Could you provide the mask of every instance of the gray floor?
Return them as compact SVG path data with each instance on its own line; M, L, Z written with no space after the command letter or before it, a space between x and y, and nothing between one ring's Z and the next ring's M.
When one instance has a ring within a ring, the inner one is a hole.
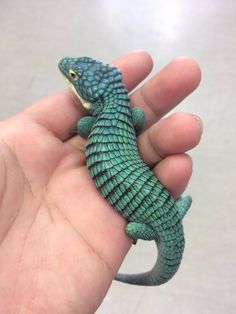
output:
M97 313L102 314L134 313L163 314L236 313L236 179L235 146L236 130L236 4L235 0L163 1L140 0L136 1L108 0L93 1L79 0L38 1L0 0L0 84L1 106L0 117L4 118L17 112L41 97L65 87L56 67L57 60L63 55L89 55L108 61L126 51L142 48L150 52L158 69L175 57L182 55L193 56L200 64L203 71L203 79L200 89L182 103L178 110L194 112L202 116L205 126L205 132L200 146L191 153L194 160L194 175L187 191L193 195L194 203L191 210L185 219L187 245L184 262L178 275L167 285L151 288L136 287L114 283ZM141 270L151 265L155 257L154 248L151 244L142 243L130 252L122 268L127 271Z

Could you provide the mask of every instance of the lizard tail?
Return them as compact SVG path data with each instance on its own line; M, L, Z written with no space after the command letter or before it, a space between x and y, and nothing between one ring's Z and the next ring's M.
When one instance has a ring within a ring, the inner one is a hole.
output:
M151 286L160 285L165 283L171 279L177 271L181 262L184 246L184 240L183 236L178 245L176 242L176 249L173 254L173 247L171 248L166 246L164 242L163 244L162 241L163 240L155 241L158 248L158 257L156 262L153 268L149 271L144 273L136 274L128 274L118 273L115 278L115 280L130 284L136 285Z
M183 226L180 220L179 223L170 229L165 231L165 233L159 236L158 240L154 240L157 246L158 252L158 257L154 266L150 271L144 273L136 274L128 274L118 273L115 278L115 280L130 284L137 285L149 286L160 285L165 283L171 279L177 271L180 265L182 259L184 248L185 243L184 238ZM179 199L176 203L182 220L184 215L187 211L191 204L191 197L187 196Z
M136 285L151 286L160 285L165 283L171 279L177 271L181 262L182 257L184 248L184 237L182 236L175 245L175 248L167 246L164 240L159 239L159 241L155 240L158 250L158 257L156 262L154 266L150 271L142 273L136 274L128 274L118 273L115 278L115 280L126 283Z

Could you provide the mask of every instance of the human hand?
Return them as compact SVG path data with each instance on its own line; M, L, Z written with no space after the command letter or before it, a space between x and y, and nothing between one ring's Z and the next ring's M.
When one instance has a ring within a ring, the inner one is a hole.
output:
M0 123L0 200L0 303L2 313L46 313L94 313L102 301L132 242L125 234L124 229L126 222L99 194L90 178L85 165L85 140L77 136L71 137L71 132L75 127L76 123L86 112L72 93L68 90L44 99L15 116ZM200 69L192 59L183 58L173 61L140 88L131 95L132 105L144 108L146 116L145 129L138 139L139 149L143 159L176 199L182 194L190 178L192 170L192 163L190 158L185 152L196 146L200 139L202 129L200 119L190 114L182 113L175 113L166 118L160 119L198 86L200 79ZM113 63L122 70L124 83L130 91L147 76L152 67L151 57L144 52L127 53Z

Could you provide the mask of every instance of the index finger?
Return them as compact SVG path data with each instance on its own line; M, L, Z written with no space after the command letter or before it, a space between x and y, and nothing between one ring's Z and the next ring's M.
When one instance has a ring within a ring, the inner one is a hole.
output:
M87 112L80 103L77 97L68 89L53 95L45 98L25 110L24 113L37 123L43 126L55 135L55 136L64 141L71 137L71 133L80 117L87 114ZM129 52L116 60L112 63L122 71L123 82L125 83L127 89L131 90L138 84L148 75L152 68L152 61L150 56L145 51Z
M171 62L149 80L140 88L135 91L131 96L131 101L135 106L142 107L145 112L145 128L149 127L156 122L176 106L191 93L196 89L200 82L201 76L201 72L199 66L192 58L182 57Z

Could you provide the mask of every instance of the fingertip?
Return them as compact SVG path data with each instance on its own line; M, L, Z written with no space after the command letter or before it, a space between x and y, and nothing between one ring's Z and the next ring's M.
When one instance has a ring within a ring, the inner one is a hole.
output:
M192 174L193 170L193 165L192 160L190 156L186 154L178 154L169 156L164 159L154 168L154 172L163 185L167 188L172 196L176 199L182 195L187 186Z
M165 118L164 118L150 128L139 135L138 139L138 143L139 151L145 163L146 163L151 167L156 164L169 155L177 154L181 154L196 147L200 141L202 133L203 128L201 119L197 116L192 114L181 112L177 112Z
M136 51L132 51L124 54L118 58L113 61L112 63L121 70L123 78L123 80L128 90L131 90L138 85L141 81L145 79L146 77L151 71L153 67L153 62L151 57L149 53L143 50L138 50Z
M151 56L147 51L143 50L137 50L133 51L130 51L121 55L112 62L115 66L117 66L122 69L125 70L130 64L135 63L142 63L150 70L152 70L153 66L153 61Z
M198 116L191 114L183 112L177 112L161 120L157 125L153 127L153 136L158 144L158 150L161 156L166 156L169 154L174 154L183 153L197 146L200 141L202 133L202 124L201 120Z
M173 63L175 63L176 67L178 67L181 71L189 83L190 92L196 89L200 83L201 81L202 74L200 66L196 60L190 57L184 56L183 56L174 60Z

